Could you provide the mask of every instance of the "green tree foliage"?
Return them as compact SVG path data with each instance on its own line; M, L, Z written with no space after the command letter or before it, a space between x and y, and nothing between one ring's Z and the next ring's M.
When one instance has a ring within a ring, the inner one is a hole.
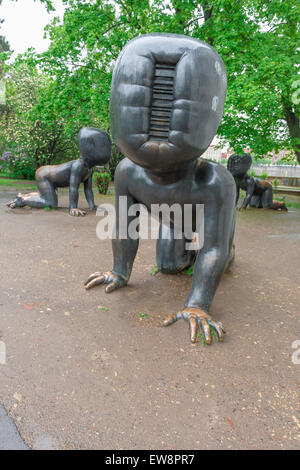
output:
M294 150L300 160L299 100L292 99L295 94L294 84L299 78L297 64L298 58L300 6L293 0L216 0L197 2L193 0L96 0L92 2L85 0L62 0L67 7L62 24L56 19L48 28L51 45L48 51L41 58L41 64L57 76L57 106L63 106L68 115L76 106L83 118L93 110L105 127L109 125L108 103L112 68L114 62L123 46L136 35L152 32L184 33L209 42L221 55L226 65L229 85L224 119L218 134L238 152L249 145L256 155L263 155L274 149L285 148ZM76 94L70 103L69 97ZM48 8L52 1L47 0Z
M11 54L10 46L8 42L4 36L0 34L0 120L6 110L5 99L6 101L5 94L6 94L5 89L4 77L5 71L5 65ZM0 134L0 152L2 147L1 143L3 142L4 136ZM1 26L5 20L0 17L0 32L1 34ZM2 0L0 0L0 7L2 3ZM16 1L18 0L11 0Z
M0 35L0 120L3 114L6 109L5 102L5 84L3 80L5 71L5 61L9 58L10 52L10 46L8 42L3 35ZM3 145L4 136L0 134L0 153ZM1 34L1 26L5 20L0 17L0 32ZM0 0L0 7L3 1Z
M226 65L228 76L228 93L224 117L218 133L219 137L238 152L249 145L255 155L262 156L274 149L284 148L296 152L300 163L300 130L299 125L300 107L297 93L299 41L299 4L293 0L208 0L200 2L188 0L62 0L66 7L63 21L55 18L47 28L47 33L50 39L50 47L44 54L36 55L31 51L8 69L8 92L11 97L10 108L5 117L9 130L5 133L11 144L17 142L19 148L26 149L26 154L34 166L44 162L52 162L68 158L76 152L75 135L84 124L109 130L109 95L113 67L118 54L127 42L138 35L153 32L169 32L189 35L210 43L221 55ZM16 73L24 73L33 90L24 101L23 90L14 77ZM53 7L51 0L39 0L51 11Z
M274 0L270 1L260 0L246 2L240 2L244 7L234 9L234 1L224 2L224 10L214 11L209 29L217 48L225 61L229 77L228 97L224 120L219 133L227 139L237 152L248 146L258 155L262 156L269 151L283 149L293 150L300 164L300 129L299 125L300 109L300 99L297 99L295 86L300 90L299 73L299 25L300 10L299 3L289 0Z
M62 115L56 115L54 110L51 106L51 101L53 81L45 74L39 73L33 59L34 55L30 51L23 56L18 57L8 70L6 76L6 104L0 119L0 132L2 147L2 159L1 164L15 176L22 176L30 179L34 177L35 170L42 165L53 163L73 157L77 151L75 140L66 132L67 126Z

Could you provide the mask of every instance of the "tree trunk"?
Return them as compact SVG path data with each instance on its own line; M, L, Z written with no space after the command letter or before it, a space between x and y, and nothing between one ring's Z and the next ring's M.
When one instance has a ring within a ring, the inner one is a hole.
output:
M293 143L293 147L296 155L298 163L300 164L300 122L299 117L296 116L290 105L285 105L284 108L284 113L288 128L291 139L298 139L299 142Z
M210 2L206 1L203 1L201 4L203 10L204 20L206 22L210 20L212 16L213 8L213 6L211 6ZM209 37L207 41L212 47L214 43L214 39L211 37Z

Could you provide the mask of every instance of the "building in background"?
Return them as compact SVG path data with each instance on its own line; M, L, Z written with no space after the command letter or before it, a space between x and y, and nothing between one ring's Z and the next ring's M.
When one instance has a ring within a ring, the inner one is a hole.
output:
M229 156L228 151L224 149L220 148L219 149L217 145L210 145L207 149L202 156L202 158L207 158L205 159L213 160L219 162L221 162L222 159L227 159Z
M219 146L215 144L211 144L204 153L201 157L207 159L219 162L226 160L234 153L235 153L233 149L226 149L218 147ZM291 156L292 151L286 150L279 150L277 154L274 149L273 151L268 153L264 158L270 160L270 164L275 164L277 161L289 156ZM251 147L243 148L243 153L249 153L253 156Z

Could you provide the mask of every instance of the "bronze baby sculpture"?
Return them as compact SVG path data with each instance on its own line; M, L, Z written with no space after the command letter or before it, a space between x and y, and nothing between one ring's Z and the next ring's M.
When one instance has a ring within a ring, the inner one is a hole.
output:
M84 190L86 199L91 209L96 209L94 202L94 197L92 187L92 175L94 166L106 164L109 160L111 152L111 143L109 135L105 132L99 129L85 127L79 132L78 139L78 143L80 151L80 158L60 165L44 166L40 168L36 171L36 179L39 192L30 193L25 195L19 194L17 198L7 204L11 208L22 207L27 205L34 208L46 208L44 207L56 208L58 204L57 192L57 188L62 187L70 187L69 196L69 213L73 216L85 216L85 211L78 209L79 187L82 182L84 183Z
M282 210L286 211L288 210L283 202L273 201L273 189L272 184L267 181L258 179L247 174L252 164L252 159L250 155L245 153L241 155L235 154L231 155L228 160L227 165L228 170L231 172L235 180L237 189L236 204L238 204L240 189L246 190L246 195L242 204L238 209L241 210L245 210L250 203L250 207L263 208L267 208L277 210Z
M181 35L155 33L142 36L129 42L121 52L114 69L111 91L111 124L112 134L117 145L127 158L118 165L115 176L116 204L116 238L112 240L114 263L112 271L92 274L86 282L86 289L105 283L108 293L128 283L140 241L120 234L119 217L121 196L126 202L128 211L136 203L143 203L149 211L152 204L178 204L182 207L191 204L193 211L193 231L196 231L195 220L195 209L198 204L204 204L204 246L197 252L191 290L184 307L176 314L170 314L163 325L170 325L181 318L189 322L191 342L196 342L199 329L203 331L207 345L211 343L211 326L223 341L224 331L221 323L213 320L209 314L209 309L224 270L229 267L234 258L233 241L235 225L235 204L236 190L234 180L229 172L220 165L198 158L207 148L214 137L222 117L226 93L226 71L221 58L212 47L201 41ZM187 239L184 234L180 240L174 236L174 226L169 229L169 238L164 237L166 229L162 223L157 244L157 265L162 272L175 273L192 264L191 252L186 249ZM128 216L128 226L135 216Z

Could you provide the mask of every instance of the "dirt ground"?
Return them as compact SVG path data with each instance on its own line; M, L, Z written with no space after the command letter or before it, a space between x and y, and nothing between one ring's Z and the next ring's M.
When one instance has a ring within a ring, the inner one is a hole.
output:
M7 364L0 366L0 401L14 421L25 443L35 449L234 449L300 449L300 365L292 362L293 342L300 339L299 307L300 303L300 210L292 209L287 213L254 209L238 214L236 234L236 261L230 273L224 275L211 308L211 314L225 325L227 332L225 342L207 346L190 344L188 325L181 321L166 329L161 326L162 319L183 307L192 279L184 274L176 275L150 274L155 262L155 241L141 241L130 285L111 294L105 294L101 286L86 292L82 284L92 272L112 268L111 242L97 240L96 225L99 220L92 212L84 218L71 218L63 208L53 211L22 209L10 210L3 204L15 194L3 191L0 195L1 264L0 307L0 340L6 344ZM64 196L60 201L66 208L68 199ZM97 203L114 199L98 197ZM86 207L83 198L80 207Z

